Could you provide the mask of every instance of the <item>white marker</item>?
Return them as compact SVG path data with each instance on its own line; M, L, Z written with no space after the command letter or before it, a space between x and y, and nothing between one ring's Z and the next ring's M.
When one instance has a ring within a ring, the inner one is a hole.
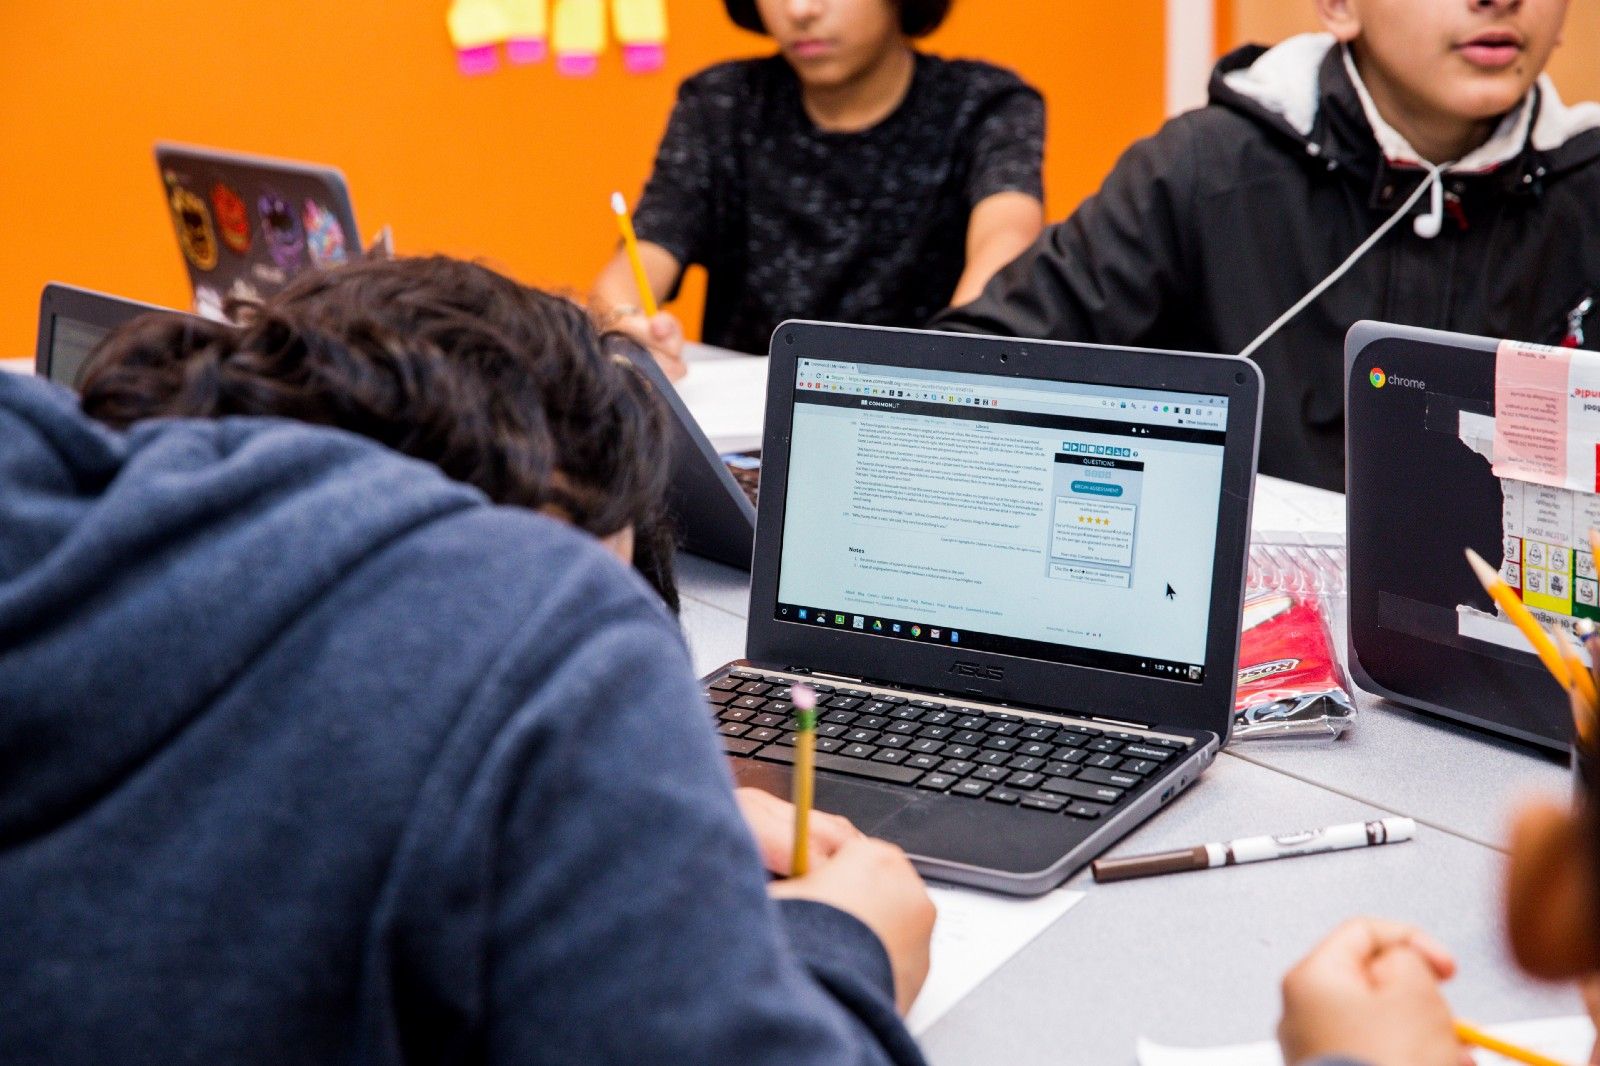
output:
M1126 858L1099 860L1092 864L1093 877L1098 882L1106 882L1358 848L1411 840L1415 833L1415 823L1412 818L1395 817L1363 823L1352 823L1276 836L1247 837L1225 843L1212 843L1187 849Z

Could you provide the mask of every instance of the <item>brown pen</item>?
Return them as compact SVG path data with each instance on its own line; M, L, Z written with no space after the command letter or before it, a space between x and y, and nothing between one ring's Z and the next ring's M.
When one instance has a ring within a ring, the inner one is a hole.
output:
M1350 823L1278 836L1259 836L1197 846L1187 849L1126 858L1096 860L1091 867L1094 880L1101 883L1305 855L1405 841L1414 837L1415 823L1411 818L1395 817L1363 823Z

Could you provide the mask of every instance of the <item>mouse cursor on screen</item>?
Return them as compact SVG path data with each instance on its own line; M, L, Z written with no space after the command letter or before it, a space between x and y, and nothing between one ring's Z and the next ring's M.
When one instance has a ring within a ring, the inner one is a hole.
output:
M1170 583L1166 585L1165 597L1170 600L1174 599L1176 594Z

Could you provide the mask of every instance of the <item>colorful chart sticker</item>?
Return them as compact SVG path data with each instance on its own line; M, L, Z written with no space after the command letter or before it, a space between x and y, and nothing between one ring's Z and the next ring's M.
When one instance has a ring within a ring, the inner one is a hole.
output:
M447 15L447 25L452 42L457 52L458 69L464 75L473 76L493 72L498 66L496 46L509 35L509 27L505 8L500 0L453 0Z
M212 270L217 264L220 255L210 213L203 199L181 186L174 185L170 194L170 206L173 215L181 249L187 261L199 270Z
M664 0L613 0L613 14L616 36L622 47L624 66L631 73L639 74L657 71L664 67L666 58L667 24Z
M237 254L242 255L247 253L253 240L247 206L240 196L229 186L221 182L216 182L211 189L211 200L216 219L216 224L224 244Z
M257 206L264 240L274 263L285 272L291 273L299 267L305 246L305 234L301 222L293 208L284 198L268 190L259 197Z
M318 268L345 263L348 257L343 229L333 212L309 199L304 202L303 219L307 247L313 264Z
M552 41L558 73L573 77L587 77L597 73L599 58L606 48L606 10L603 0L556 0L553 19Z
M512 64L524 65L542 62L548 53L548 0L501 0L507 30L506 41L507 57Z

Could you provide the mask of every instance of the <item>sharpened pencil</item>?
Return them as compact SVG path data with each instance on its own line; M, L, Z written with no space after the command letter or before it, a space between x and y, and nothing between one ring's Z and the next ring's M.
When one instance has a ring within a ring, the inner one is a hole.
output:
M1482 1049L1527 1066L1571 1066L1549 1057L1502 1040L1461 1019L1455 1019L1454 1026L1456 1036L1462 1043Z
M625 199L620 192L613 192L611 201L639 292L640 306L646 318L653 318L659 309L652 291L640 252L637 237Z
M792 687L791 701L795 707L796 731L792 786L792 798L794 809L794 825L791 875L797 877L805 875L809 868L809 818L813 804L815 767L814 757L817 721L816 694L808 685L797 684Z
M1475 551L1467 549L1466 556L1480 582L1496 604L1500 606L1510 621L1523 633L1546 668L1564 689L1571 690L1574 684L1569 667L1559 648L1517 595L1492 567Z

